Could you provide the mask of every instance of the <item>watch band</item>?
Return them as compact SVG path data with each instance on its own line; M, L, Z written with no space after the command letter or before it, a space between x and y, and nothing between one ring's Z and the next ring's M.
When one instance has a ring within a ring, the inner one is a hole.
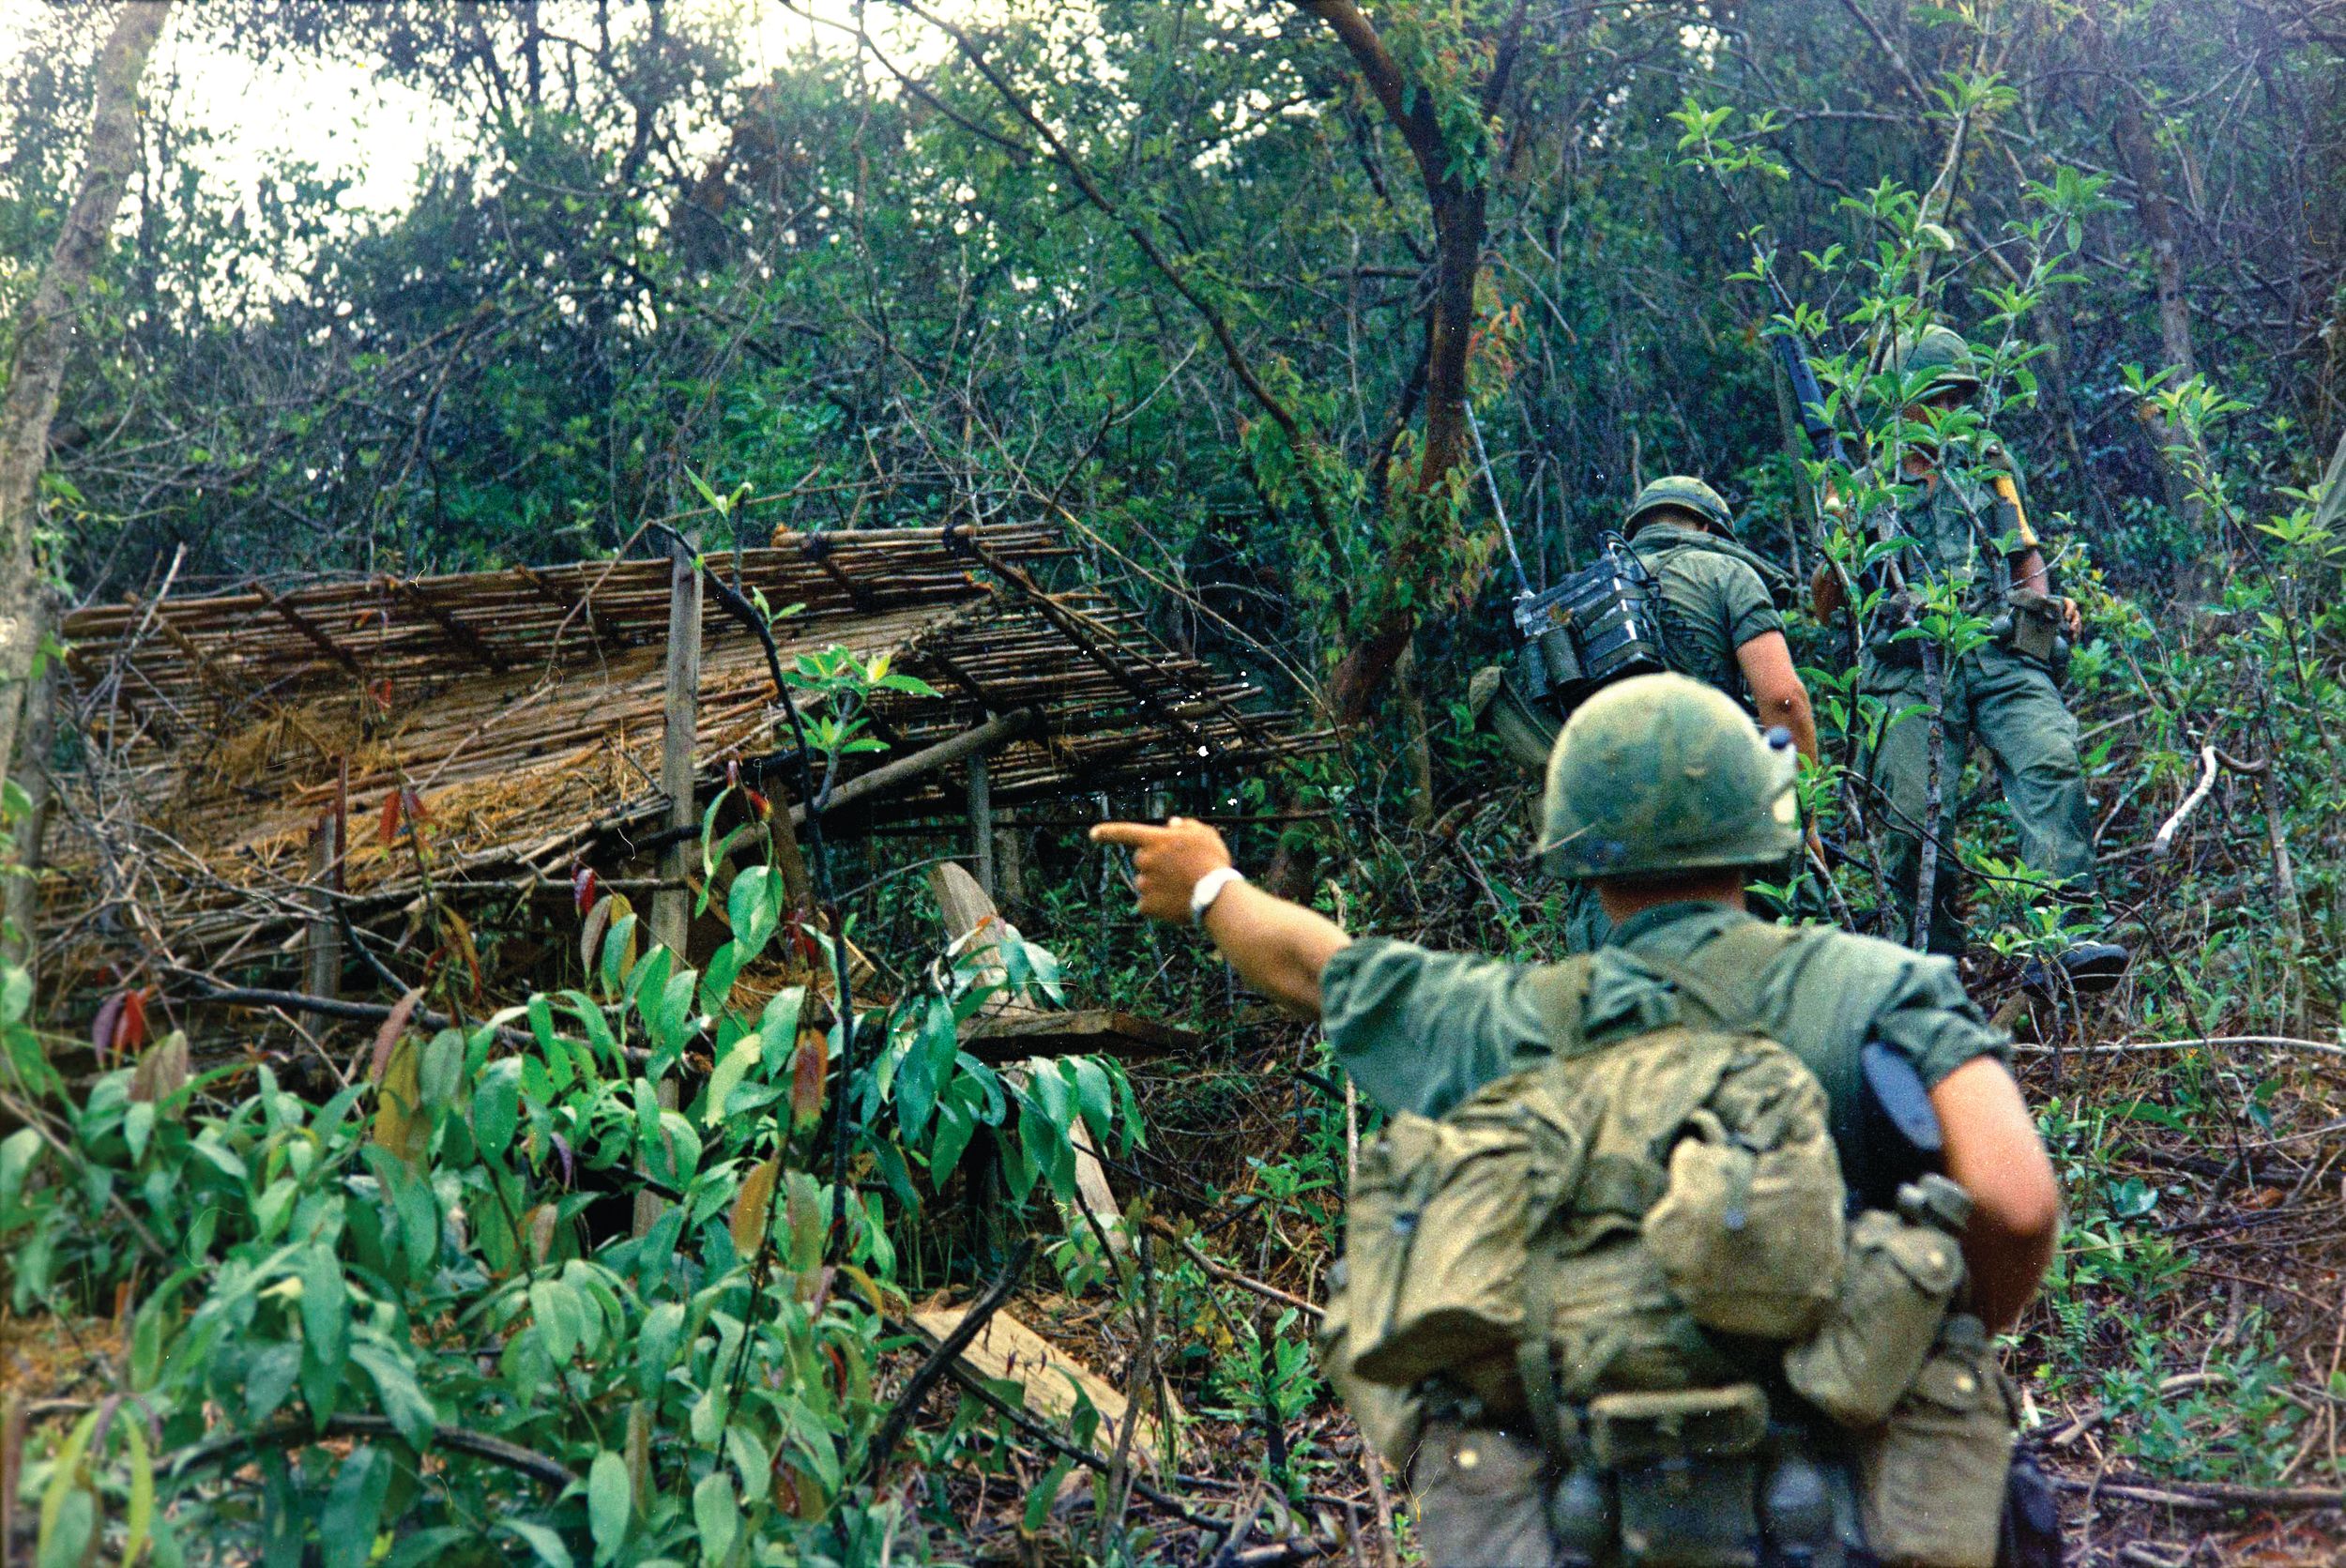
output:
M1190 912L1193 924L1201 925L1208 910L1224 891L1232 884L1244 882L1248 879L1233 866L1225 865L1208 872L1195 884L1190 900Z

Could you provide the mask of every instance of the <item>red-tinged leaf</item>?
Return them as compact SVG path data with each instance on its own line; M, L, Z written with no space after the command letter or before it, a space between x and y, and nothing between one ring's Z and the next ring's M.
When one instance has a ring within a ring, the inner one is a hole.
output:
M582 864L573 871L573 894L575 910L583 918L594 906L599 896L599 878L592 868Z
M597 958L604 936L623 899L614 896L598 900L586 911L579 946L582 967L590 977L595 973Z
M744 793L752 807L760 818L769 818L773 815L771 803L768 798L754 788L746 788Z
M93 1020L90 1036L94 1050L101 1061L113 1054L117 1028L127 999L127 993L114 993L102 1003Z
M144 987L126 993L113 1043L114 1051L123 1056L139 1049L148 1039L147 1005L154 993L153 987Z
M403 787L401 794L404 811L409 821L420 823L429 819L429 814L422 799L414 789Z
M740 784L740 770L739 758L730 758L726 765L726 779L729 787L739 787Z
M403 791L394 790L387 793L379 814L378 834L380 844L387 847L394 842L400 826Z
M393 1048L407 1027L413 1013L424 995L422 988L419 987L405 993L393 1007L378 1029L372 1052L369 1081L381 1083Z
M779 1158L770 1158L754 1166L744 1179L732 1213L730 1226L738 1256L748 1257L759 1251L768 1228L773 1193L780 1175Z
M825 1082L828 1071L828 1041L825 1033L815 1028L800 1032L793 1067L791 1096L793 1132L802 1133L812 1128L819 1119L823 1103Z
M392 708L395 691L391 677L385 677L373 683L369 689L369 693L375 705L387 714Z

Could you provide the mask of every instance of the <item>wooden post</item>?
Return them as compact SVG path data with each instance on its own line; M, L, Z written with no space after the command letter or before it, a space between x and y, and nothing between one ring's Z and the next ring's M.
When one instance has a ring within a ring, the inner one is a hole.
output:
M988 760L983 751L970 757L967 773L967 804L972 838L976 880L990 899L996 896L997 889L994 834L994 818L991 802Z
M1017 814L1011 810L1004 810L997 815L999 890L996 896L998 906L1014 912L1023 906L1026 900L1023 839Z
M701 659L702 584L696 562L697 538L672 554L671 598L665 673L661 784L669 800L664 825L671 830L689 830L696 821L694 792L697 699ZM681 837L663 851L659 872L663 887L654 894L650 915L651 938L669 949L679 967L685 963L692 894L684 883L695 861L694 842ZM633 1230L638 1237L647 1233L666 1206L650 1192L637 1193ZM655 1087L662 1108L674 1109L678 1100L677 1079L671 1074Z
M308 886L314 914L306 924L304 937L304 990L307 995L330 999L338 996L343 960L340 930L335 912L334 893L339 878L336 875L343 852L338 814L330 807L322 813L310 836Z

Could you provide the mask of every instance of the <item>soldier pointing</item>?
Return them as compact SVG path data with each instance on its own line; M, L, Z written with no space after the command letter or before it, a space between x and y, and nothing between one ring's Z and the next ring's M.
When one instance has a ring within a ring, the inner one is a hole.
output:
M1598 692L1566 723L1546 777L1544 845L1554 869L1592 885L1614 928L1603 951L1548 967L1505 963L1348 934L1318 914L1246 884L1214 830L1196 822L1101 824L1093 840L1133 847L1142 913L1200 925L1245 982L1295 1014L1321 1019L1341 1062L1395 1123L1442 1118L1625 1042L1653 1065L1641 1113L1678 1091L1673 1039L1691 1063L1722 1029L1790 1054L1812 1074L1824 1125L1852 1190L1923 1135L1968 1203L1940 1221L1958 1233L1971 1316L1929 1313L1889 1394L1931 1380L1922 1423L1848 1414L1830 1377L1811 1382L1751 1367L1751 1342L1718 1338L1691 1323L1640 1340L1638 1321L1679 1323L1669 1292L1636 1271L1581 1295L1579 1318L1556 1298L1598 1260L1637 1269L1638 1222L1677 1187L1683 1150L1591 1152L1564 1211L1603 1244L1568 1256L1534 1249L1520 1289L1553 1314L1526 1313L1516 1360L1437 1370L1405 1390L1347 1387L1365 1431L1409 1462L1428 1558L1440 1564L1763 1561L1828 1564L1880 1560L1984 1568L1994 1558L2013 1413L1986 1336L2016 1321L2049 1260L2059 1202L2049 1164L2004 1058L2007 1040L1985 1022L1946 961L1838 931L1769 926L1744 910L1745 875L1791 853L1799 842L1789 746L1771 745L1726 696L1684 677L1637 677ZM1923 1250L1900 1265L1954 1289L1925 1227L1877 1215L1876 1231ZM1836 1309L1861 1364L1897 1314ZM1927 1484L1881 1458L1902 1430L1921 1442L1901 1460L1937 1466ZM1842 1297L1866 1278L1860 1225L1852 1225ZM1534 1180L1488 1210L1493 1225L1535 1206ZM1744 1177L1735 1205L1758 1211L1766 1184ZM1576 1332L1552 1337L1536 1325L1571 1319Z

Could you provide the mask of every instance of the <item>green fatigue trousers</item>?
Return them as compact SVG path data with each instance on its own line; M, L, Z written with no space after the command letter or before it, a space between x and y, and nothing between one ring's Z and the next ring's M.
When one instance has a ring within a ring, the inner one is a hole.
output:
M1965 759L1974 738L1990 752L2017 829L2022 859L2033 871L2082 892L2092 891L2094 857L2078 725L2043 664L2003 647L1989 645L1963 656L1944 680L1945 760L1941 784L1942 821L1952 825ZM1893 841L1892 880L1898 906L1911 921L1917 897L1931 759L1929 714L1924 710L1889 725L1876 755L1871 775L1887 800ZM1966 937L1957 912L1957 869L1952 842L1942 841L1927 945L1933 953L1961 953ZM1890 714L1927 702L1923 670L1889 663L1868 650L1860 689L1882 701Z

